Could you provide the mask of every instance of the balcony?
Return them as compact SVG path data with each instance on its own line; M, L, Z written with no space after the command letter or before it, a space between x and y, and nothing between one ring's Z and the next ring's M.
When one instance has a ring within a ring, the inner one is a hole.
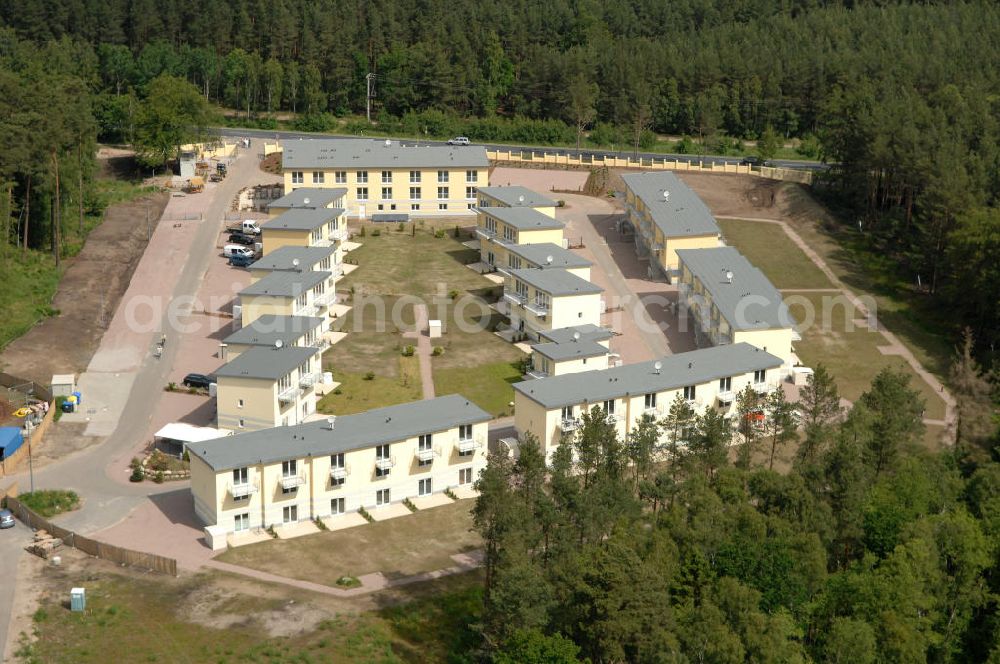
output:
M293 402L300 393L299 387L293 385L279 391L278 396L279 402L286 403Z
M493 240L496 236L496 231L488 229L481 227L477 227L476 232L477 236L483 239L488 240Z
M280 480L280 484L283 490L290 490L295 489L305 484L305 477L296 475L294 476L283 476Z
M334 230L332 232L330 236L331 240L339 242L343 242L347 240L349 236L348 228L346 226L341 226Z
M527 298L515 292L505 290L503 296L504 300L508 302L516 305L520 307L525 307L527 300Z
M229 486L229 494L235 499L240 499L248 497L257 492L259 488L256 484L252 484L248 482L243 482L239 483L231 483Z
M735 398L735 393L731 390L725 390L718 393L717 397L720 404L729 404L733 402Z
M624 417L622 415L615 413L610 413L606 416L606 420L608 424L613 425L617 424L618 422L623 421Z
M336 292L331 290L331 291L316 295L313 299L313 304L318 307L327 307L336 302Z
M321 375L316 373L310 373L302 374L299 379L299 386L302 388L308 388L312 386L317 382L321 381Z
M752 389L758 394L766 394L772 391L778 387L775 383L768 382L764 382L756 382L752 383Z
M432 461L434 457L440 455L439 449L435 447L436 448L418 448L415 454L416 457L419 461L424 462Z
M391 469L395 464L395 460L394 456L392 457L376 457L375 464L376 468L383 471L387 471Z
M330 475L331 479L336 480L343 480L349 475L349 471L348 467L344 466L332 466L330 469Z
M316 316L318 312L318 308L313 305L307 305L295 310L294 315L301 316L311 317Z
M529 378L534 379L545 378L549 376L548 372L537 370L529 370L525 375Z
M565 418L560 422L559 426L562 432L571 432L577 430L580 426L580 421L576 418Z
M537 301L527 301L523 303L524 309L533 314L540 317L546 316L549 312L549 304Z
M483 442L481 438L476 439L470 438L465 439L459 439L457 447L459 452L463 454L467 454L482 446Z
M652 416L657 418L663 416L663 409L659 406L644 407L643 414Z
M324 351L331 346L329 341L321 338L313 342L309 345L314 348L321 349L319 350Z

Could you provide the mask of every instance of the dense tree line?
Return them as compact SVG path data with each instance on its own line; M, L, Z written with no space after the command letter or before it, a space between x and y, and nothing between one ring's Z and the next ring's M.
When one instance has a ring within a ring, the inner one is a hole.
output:
M750 391L741 395L735 426L710 409L698 417L680 398L660 422L648 416L622 441L599 407L584 416L579 431L564 438L548 463L531 437L522 442L518 459L493 454L479 481L474 520L485 541L485 583L481 656L501 662L846 662L1000 662L1000 545L1000 465L988 457L997 425L983 412L981 435L969 449L937 454L920 452L922 406L906 375L884 370L850 411L843 414L831 376L820 366L803 395L800 411L803 438L787 474L771 470L771 445L790 442L782 398L770 396L760 403ZM982 377L972 363L964 368L973 382ZM766 412L763 422L745 415ZM972 361L965 351L956 366Z

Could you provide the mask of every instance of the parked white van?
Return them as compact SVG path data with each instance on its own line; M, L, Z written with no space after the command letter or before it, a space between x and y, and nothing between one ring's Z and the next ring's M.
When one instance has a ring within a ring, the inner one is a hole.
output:
M254 249L238 244L226 244L223 249L223 257L230 258L236 256L251 258L255 255Z

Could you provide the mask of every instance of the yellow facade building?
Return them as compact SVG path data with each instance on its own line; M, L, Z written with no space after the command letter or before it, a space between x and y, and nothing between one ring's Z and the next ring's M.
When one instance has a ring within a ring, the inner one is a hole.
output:
M300 187L269 203L267 209L269 218L274 218L294 209L344 209L344 198L347 193L346 187L324 188Z
M697 412L716 407L724 416L732 417L735 396L748 385L761 394L778 389L781 378L782 359L745 343L740 343L672 355L657 361L535 379L515 384L515 427L520 437L529 432L536 437L548 457L566 435L574 435L579 428L581 415L599 406L613 423L622 440L645 413L659 419L665 416L677 395L682 395Z
M478 191L477 203L478 207L520 207L531 208L541 213L554 218L557 205L556 201L524 187L516 186L498 186L480 187Z
M703 201L674 174L669 172L623 173L622 178L625 185L625 205L628 219L634 230L634 238L637 252L641 258L649 258L649 277L663 276L670 282L676 278L678 267L677 250L717 247L721 245L721 232L716 221Z
M590 280L592 262L570 250L564 248L559 244L547 242L534 244L504 244L492 243L483 259L483 263L506 277L512 269L561 269L586 280ZM484 261L494 261L489 264Z
M485 466L489 415L461 395L452 395L296 425L274 428L189 445L192 495L197 516L205 525L212 548L224 548L228 534L315 519L334 519L362 508L376 514L380 508L423 496L438 494L455 487L470 487Z
M511 269L506 279L503 297L500 304L500 311L510 319L511 329L518 333L536 341L544 331L580 325L600 325L603 308L602 297L603 289L582 278L562 269L536 269Z
M532 208L522 207L487 207L478 209L477 233L480 243L481 262L488 266L507 266L509 249L518 245L543 244L553 244L565 248L563 236L564 224Z
M329 342L326 337L329 323L327 317L315 316L279 316L268 314L259 317L248 326L242 327L226 337L220 345L220 358L228 362L236 359L245 351L255 347L272 348L277 343L283 346L312 346L322 351L329 347Z
M300 246L286 245L268 252L259 260L248 266L252 284L274 272L301 271L314 271L329 272L331 276L327 284L328 288L332 280L334 287L338 278L343 275L342 255L337 244L325 246Z
M274 271L252 283L239 293L239 304L234 306L234 318L239 318L243 326L247 326L263 315L288 316L305 316L326 315L331 304L336 303L335 278L331 272L316 270L290 270L288 271Z
M733 247L719 247L711 249L682 250L678 252L680 264L678 289L679 300L690 314L690 323L694 328L699 344L725 345L746 342L781 358L788 374L797 360L794 355L793 343L796 339L795 322L781 296L764 274Z
M433 146L410 144L389 140L353 139L302 139L284 141L282 160L285 193L289 194L301 187L346 189L342 203L349 217L364 219L381 214L405 215L415 217L471 215L477 199L477 189L488 184L489 164L485 148L474 146Z
M336 246L348 239L348 232L344 208L308 208L302 207L289 210L264 222L261 227L262 234L263 254L266 255L284 246L311 247L319 247Z

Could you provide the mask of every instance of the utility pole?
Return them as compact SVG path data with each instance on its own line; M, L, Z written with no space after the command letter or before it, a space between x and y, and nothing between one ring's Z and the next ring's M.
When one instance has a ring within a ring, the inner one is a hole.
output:
M366 74L366 117L369 124L371 123L371 101L374 96L374 84L375 74L370 72Z

